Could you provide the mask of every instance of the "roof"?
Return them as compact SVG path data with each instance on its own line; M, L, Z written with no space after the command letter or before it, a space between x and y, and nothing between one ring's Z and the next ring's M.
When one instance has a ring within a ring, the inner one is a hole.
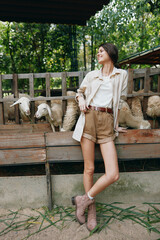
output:
M97 12L97 11L102 9L103 5L107 5L110 0L53 0L29 0L25 1L21 0L0 0L0 20L3 21L29 22L44 23L67 24L72 24L85 25L87 20Z
M160 64L160 45L157 46L148 50L143 51L132 55L131 56L121 60L118 62L121 67L121 65L130 64L155 64L153 65L158 64Z

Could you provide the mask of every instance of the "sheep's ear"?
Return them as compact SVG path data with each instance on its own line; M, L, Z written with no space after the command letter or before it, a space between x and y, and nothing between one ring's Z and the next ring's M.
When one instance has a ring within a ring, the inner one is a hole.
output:
M16 102L9 106L12 107L20 103L20 99L19 98Z
M47 105L47 108L49 115L51 119L52 120L53 120L50 107Z

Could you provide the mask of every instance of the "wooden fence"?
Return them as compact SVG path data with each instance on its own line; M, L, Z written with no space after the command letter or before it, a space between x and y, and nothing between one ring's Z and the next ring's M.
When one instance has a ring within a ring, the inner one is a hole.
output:
M47 132L47 128L42 129L41 127L36 129L35 126L40 125L38 124L33 126L34 131L32 133L28 132L32 127L27 124L25 125L20 125L19 128L23 128L18 134L16 130L11 124L8 134L5 132L0 135L0 166L11 166L40 164L44 164L46 173L47 185L48 206L51 211L52 207L52 185L51 178L50 165L54 163L75 162L83 162L83 158L80 143L73 139L72 136L73 132ZM121 133L115 140L115 145L117 152L118 157L118 161L138 160L143 159L150 159L160 158L160 129L142 129L140 132L138 128L133 130L129 129L126 133ZM95 149L95 161L101 161L103 160L100 149L98 144L96 144ZM25 129L27 131L24 133ZM6 127L4 124L4 128Z
M19 98L18 81L20 79L29 79L29 93L31 97L31 118L33 123L35 123L34 112L35 108L35 104L36 98L35 99L34 80L36 78L44 78L46 83L46 100L49 104L51 99L61 99L63 103L63 114L65 113L66 107L66 100L70 98L75 98L72 96L66 96L67 88L66 81L67 77L78 77L79 81L79 86L83 79L87 72L88 71L78 71L80 72L75 72L43 73L39 73L17 74L10 74L0 75L0 124L5 124L3 103L6 101L10 101L3 98L3 86L2 81L10 79L12 80L12 84L11 88L15 98L15 102ZM143 105L144 116L146 112L148 96L153 95L160 95L160 68L146 68L142 69L127 69L129 78L128 81L128 93L127 97L130 98L137 95L144 96ZM61 78L62 84L62 96L51 97L50 80L52 78ZM153 81L153 77L158 74L157 88L157 92L151 93L147 92L152 89L151 88ZM144 88L144 93L135 94L131 92L134 90L135 82L139 78L139 89ZM18 106L15 106L15 120L16 124L20 123L19 117ZM40 98L37 100L45 100Z

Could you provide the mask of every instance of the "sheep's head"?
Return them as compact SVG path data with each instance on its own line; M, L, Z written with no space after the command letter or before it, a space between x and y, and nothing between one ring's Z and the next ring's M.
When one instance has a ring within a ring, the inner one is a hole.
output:
M49 116L51 119L52 120L53 120L51 112L51 110L48 104L44 103L43 103L39 105L36 114L35 112L35 117L38 119L42 118L40 117L45 117L49 115Z
M12 107L16 105L19 104L19 108L22 114L28 116L30 115L30 102L29 98L25 97L20 97L22 98L19 98L16 102L9 106Z

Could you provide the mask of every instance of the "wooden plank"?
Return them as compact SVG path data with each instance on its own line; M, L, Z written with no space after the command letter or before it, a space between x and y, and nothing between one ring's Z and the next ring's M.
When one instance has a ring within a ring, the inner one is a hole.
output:
M144 73L133 73L133 79L142 78L144 78ZM135 69L134 68L134 70L135 70Z
M13 124L7 125L0 125L0 135L9 135L13 134L32 133L50 132L52 132L52 130L49 123L41 123L43 124L39 123L41 124L25 124L17 125Z
M150 89L150 75L149 77L150 73L150 68L145 68L144 83L144 92L147 93ZM144 119L147 119L147 115L146 113L148 102L148 97L144 96L142 104L143 110Z
M143 96L149 97L150 96L156 95L159 96L160 94L160 92L155 92L153 93L139 93L127 94L127 97ZM46 102L47 101L52 100L56 99L55 100L59 99L57 100L61 100L74 99L74 96L59 96L55 97L45 97ZM0 102L7 102L11 101L9 99L1 98L0 97ZM31 98L31 101L35 101L38 99L36 98ZM37 100L43 101L44 99L45 98L40 98ZM18 100L18 98L14 98L14 101Z
M83 158L81 148L80 146L61 146L59 147L48 147L46 148L47 156L47 161L49 162L68 161L72 162L73 161L83 161Z
M4 116L4 107L3 102L0 102L0 124L4 124L5 123ZM2 75L0 75L0 98L3 98L2 87Z
M4 149L21 148L29 148L41 147L45 147L44 134L42 133L23 133L23 134L0 136L0 149Z
M83 71L80 71L79 74L79 86L80 86L83 80Z
M67 73L67 77L78 77L79 76L79 72L65 72Z
M143 89L143 81L144 81L142 77L140 80L140 90Z
M49 162L46 162L45 165L46 174L47 188L48 205L49 210L51 211L52 209L52 184L51 177L50 166Z
M3 74L2 77L3 80L13 79L13 74Z
M117 155L118 155L118 159L127 160L149 159L160 158L160 143L154 144L150 143L146 144L132 144L116 145ZM52 162L63 162L67 161L71 162L76 161L83 161L82 151L80 146L63 146L61 147L47 147L46 152L47 150L47 161ZM95 160L102 160L102 158L100 150L99 145L96 145L95 152Z
M127 132L125 133L119 133L119 136L115 138L115 144L129 144L134 143L132 144L139 143L160 143L160 129L127 129ZM80 143L72 138L73 131L69 131L71 132L60 132L52 133L54 132L46 133L46 146L50 147L51 146L64 146L64 145L68 146L70 145L74 146L78 146L81 144Z
M145 71L145 69L134 69L134 78L137 78L144 77ZM155 75L156 75L160 74L160 69L158 68L150 68L150 76ZM21 73L23 74L18 74L18 79L25 79L29 78L30 74L31 73ZM50 76L54 78L58 78L61 77L62 72L50 72ZM46 74L47 73L35 73L33 74L34 78L45 78ZM78 71L76 72L66 72L68 77L75 77L73 76L77 77L79 76L79 72ZM3 80L13 79L13 75L11 74L3 74L2 77ZM84 71L84 75L86 75L88 72L89 71Z
M13 90L14 96L15 98L19 98L18 87L18 75L17 74L13 74ZM15 120L16 124L20 124L20 120L19 109L19 105L18 104L14 106L15 110Z
M133 89L133 69L129 68L128 71L128 93L132 93Z
M160 68L150 68L150 75L156 75L160 74Z
M46 160L46 151L45 149L35 148L31 148L27 149L20 149L4 150L0 150L0 165L4 165L27 164L44 163Z
M35 115L35 102L33 101L30 102L31 115L31 119L33 124L36 122L36 118L34 117Z
M51 100L55 100L53 99L57 100L57 99L61 100L74 99L75 96L59 96L55 97L45 97L45 98L46 101ZM1 98L0 97L0 102L9 102L10 100L3 98L5 99ZM32 98L29 100L34 101L36 101L37 99L37 98ZM43 102L44 98L41 98L39 97L38 99L40 101L42 100ZM14 98L14 101L18 100L18 98Z
M115 139L115 143L118 145L129 144L138 144L143 143L141 144L147 143L145 144L152 143L160 143L160 129L127 129L127 133L119 133L119 136Z
M50 95L50 73L46 73L46 97L50 97L51 93ZM46 102L51 108L51 102L52 101L48 100Z
M33 73L32 73L30 74L29 75L29 93L31 97L34 97L34 80Z
M46 97L50 97L50 73L46 73L46 77L45 75L46 81Z
M34 77L32 72L30 75L29 73L29 92L31 97L34 98ZM34 118L35 110L35 103L36 102L32 101L30 102L31 116L32 123L35 123L35 116Z
M61 72L57 72L51 73L50 71L50 76L53 78L60 78L61 76Z
M160 94L160 75L158 75L158 87L157 92L159 92Z
M61 74L62 82L62 96L66 96L67 95L67 91L66 78L67 74L66 76L66 72L64 72ZM62 101L62 106L63 116L64 116L66 112L66 109L67 101L65 100Z
M44 134L46 135L46 146L57 146L62 145L60 146L67 145L80 145L78 141L74 140L72 137L73 131L68 131L70 132L56 132L48 133Z
M150 143L146 144L137 144L119 145L115 148L117 148L117 151L118 159L126 160L130 160L149 159L160 158L160 143Z

